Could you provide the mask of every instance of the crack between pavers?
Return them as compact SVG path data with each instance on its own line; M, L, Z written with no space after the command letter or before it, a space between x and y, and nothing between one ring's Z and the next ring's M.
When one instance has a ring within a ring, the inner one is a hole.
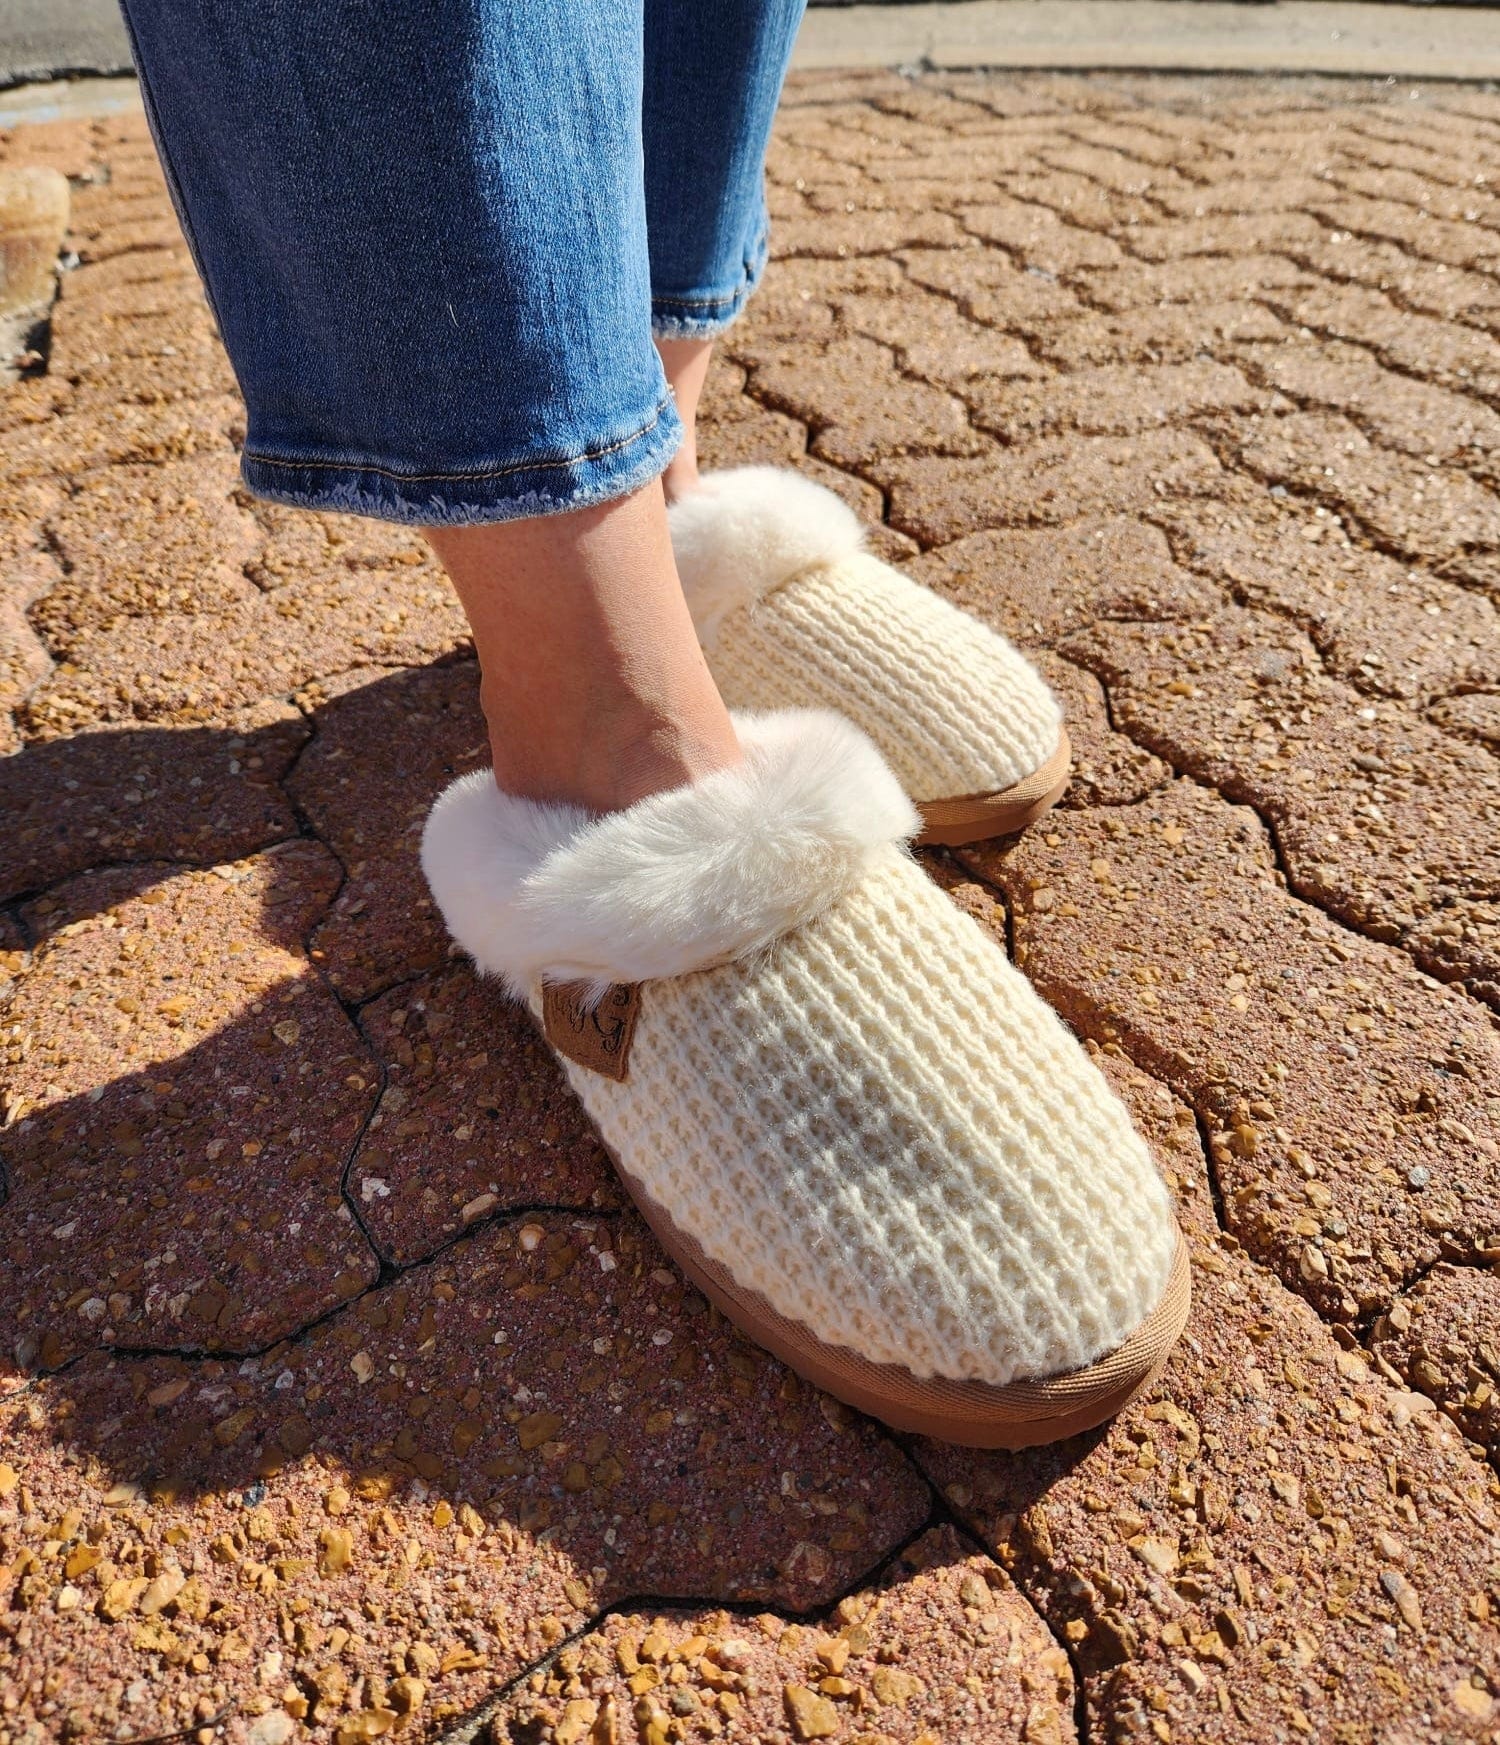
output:
M1405 1368L1398 1366L1374 1349L1379 1323L1396 1303L1408 1297L1442 1264L1457 1270L1493 1274L1493 1263L1470 1257L1452 1257L1441 1253L1431 1261L1415 1269L1413 1274L1392 1296L1390 1305L1365 1317L1350 1327L1360 1349L1368 1355L1377 1374L1391 1387L1399 1386L1431 1400L1437 1408L1458 1429L1469 1449L1479 1451L1477 1457L1500 1472L1500 1442L1488 1445L1473 1436L1462 1420L1463 1405L1451 1403L1436 1391L1425 1386L1410 1373L1413 1364L1409 1362Z
M1242 445L1234 435L1206 423L1194 431L1211 448L1225 473L1281 490L1295 501L1314 504L1338 515L1342 524L1351 525L1374 551L1408 568L1420 569L1493 604L1493 597L1483 585L1433 569L1428 560L1381 533L1350 501L1329 490L1301 483L1290 483L1273 472L1261 468L1244 458ZM1479 544L1465 547L1442 560L1445 565L1490 552L1495 548ZM1381 451L1412 461L1410 454L1380 444Z
M1352 117L1348 125L1360 136L1390 145L1406 145L1410 143L1410 131L1392 115L1390 99L1377 96L1373 100L1352 108ZM1439 115L1454 119L1466 128L1471 126L1483 135L1500 151L1500 127L1492 120L1487 120L1458 111L1437 99L1452 95L1443 82L1415 112L1403 107L1396 112L1405 115L1413 113L1433 131L1456 143L1455 134L1434 124L1432 117ZM1399 81L1392 77L1384 82L1393 89ZM1382 133L1371 125L1372 120L1388 130ZM1460 90L1458 95L1467 97L1471 93ZM1493 90L1493 81L1485 81L1486 86ZM1461 86L1475 81L1458 81ZM1420 148L1435 151L1432 146Z
M395 1277L394 1264L376 1240L350 1187L350 1180L361 1149L389 1088L389 1070L387 1061L376 1056L370 1041L352 1013L345 1011L345 1017L371 1063L375 1078L375 1095L362 1122L352 1139L339 1178L339 1196L377 1264L377 1277L370 1288L376 1288L383 1282L389 1282L386 1276L388 1266Z
M911 1545L942 1522L935 1489L925 1475L918 1474L931 1499L927 1518L823 1604L801 1610L764 1601L727 1599L711 1595L686 1596L634 1591L591 1613L587 1620L507 1680L498 1690L477 1700L464 1715L430 1741L428 1745L469 1745L507 1699L538 1673L549 1671L563 1652L596 1633L612 1617L639 1618L648 1613L687 1612L711 1609L749 1620L768 1612L790 1624L806 1627L825 1622L844 1598L878 1582ZM993 1563L994 1559L986 1550L982 1554Z
M975 209L972 204L948 215L954 217L964 235L970 238L980 247L990 249L1003 255L1021 272L1026 272L1028 268L1023 254L1018 245L1007 243L998 239L984 236L969 227L962 217L962 211ZM968 319L976 319L970 314Z
M59 662L68 658L67 651L59 651L36 621L34 614L55 592L58 579L65 579L72 573L73 567L52 525L50 516L43 516L36 528L35 549L53 560L60 574L35 598L24 607L22 617L30 633L46 659L47 668L8 705L23 747L29 742L21 731L21 719L30 702L54 675ZM71 483L67 488L71 496L73 492Z
M751 382L754 372L753 367L741 366L746 368L746 382L742 391L745 397L766 410L786 418L801 429L803 436L803 456L840 474L855 483L876 491L880 500L880 524L890 527L891 494L888 489L850 466L828 459L814 451L815 430L808 420L787 413L751 392Z
M7 897L0 905L0 917L10 922L20 934L25 942L25 948L29 953L35 950L37 943L35 931L30 927L22 911L22 905L29 899L23 895Z
M239 1702L230 1702L205 1720L193 1722L187 1725L170 1731L143 1736L117 1736L111 1745L170 1745L170 1742L192 1737L202 1728L215 1729L239 1711Z
M1268 370L1258 363L1258 341L1235 348L1232 342L1228 357L1210 351L1215 360L1240 370L1254 386L1284 398L1302 413L1337 416L1354 425L1375 449L1421 465L1431 472L1450 473L1466 478L1486 490L1495 490L1494 482L1461 461L1442 459L1433 464L1426 453L1416 452L1389 439L1356 401L1344 403L1319 399L1305 392L1300 393L1273 381ZM1333 338L1320 334L1325 343L1338 343L1363 353L1378 370L1420 387L1446 392L1474 402L1476 409L1492 410L1483 397L1434 383L1412 371L1388 365L1377 349L1365 341L1340 336ZM1280 321L1288 319L1262 297L1256 300ZM1288 344L1285 340L1268 342L1274 346ZM1426 562L1408 560L1423 568Z
M23 1391L60 1378L96 1356L124 1362L175 1359L187 1363L242 1363L260 1360L283 1347L302 1344L315 1332L410 1272L429 1265L484 1230L503 1223L545 1216L583 1219L593 1223L619 1221L623 1211L540 1203L499 1209L456 1232L430 1252L404 1263L388 1261L372 1246L372 1255L378 1263L376 1276L353 1295L327 1307L310 1320L257 1345L244 1347L182 1346L111 1342L89 1345L53 1368L34 1371L25 1384L0 1399L12 1399Z
M1489 392L1479 389L1470 378L1459 378L1460 385L1431 380L1398 359L1377 341L1360 339L1320 325L1295 311L1295 305L1281 299L1286 294L1276 287L1266 287L1251 300L1261 303L1280 319L1325 340L1357 346L1368 351L1390 372L1424 386L1437 386L1472 399L1492 410L1500 407L1500 390ZM1465 320L1462 316L1438 313L1404 300L1397 285L1384 283L1376 286L1356 277L1338 278L1298 253L1298 245L1287 242L1272 251L1332 290L1351 289L1386 300L1395 315L1405 315L1461 328L1496 344L1494 331ZM1434 268L1442 264L1411 255L1390 240L1349 231L1363 241L1396 249L1416 267ZM1288 287L1288 291L1307 287Z
M1142 516L1143 524L1154 527L1166 541L1172 560L1186 571L1201 578L1222 595L1224 602L1247 612L1263 612L1292 626L1306 638L1318 660L1322 675L1328 682L1348 685L1362 695L1405 707L1405 699L1362 685L1357 678L1349 678L1330 667L1328 653L1318 641L1313 620L1306 621L1292 607L1283 607L1280 603L1255 598L1246 587L1196 557L1177 536L1176 525L1169 520L1155 520L1149 513ZM1126 730L1115 723L1113 701L1103 680L1098 680L1106 694L1106 710L1112 725L1127 737L1131 737Z
M283 771L275 780L275 784L298 827L298 836L317 841L328 850L338 864L344 879L348 876L343 860L334 847L320 835L291 785L309 749L320 738L321 728L316 712L301 703L293 696L290 705L297 710L309 727L307 736L296 750ZM339 892L335 892L318 921L309 928L303 943L304 952L308 950L312 934L331 909Z
M1238 1244L1240 1240L1233 1230L1227 1211L1223 1186L1211 1143L1211 1129L1205 1115L1195 1102L1183 1099L1193 1116L1199 1147L1202 1154L1211 1203L1217 1228L1221 1236L1231 1236Z
M1323 623L1312 614L1274 600L1256 596L1248 587L1194 556L1177 538L1174 523L1154 519L1148 512L1140 518L1163 534L1175 563L1206 581L1224 595L1225 601L1247 612L1262 612L1290 625L1306 637L1318 659L1325 680L1403 711L1414 722L1424 722L1457 744L1498 755L1493 747L1481 736L1460 732L1431 717L1431 711L1441 703L1467 696L1500 696L1497 684L1460 681L1449 688L1413 698L1381 688L1362 676L1362 668L1342 672L1331 664L1332 655L1320 638ZM1420 572L1430 580L1453 588L1460 585L1425 565L1403 561L1403 567ZM1288 499L1300 503L1316 502L1298 491L1286 487ZM1391 556L1374 549L1350 546L1352 550L1369 549L1374 555ZM1479 590L1468 589L1463 592L1488 600Z
M958 1512L913 1453L915 1438L909 1434L897 1434L887 1431L887 1435L898 1448L915 1476L927 1487L932 1501L932 1517L919 1533L945 1524L966 1544L1005 1573L1012 1590L1066 1657L1073 1675L1074 1693L1074 1723L1079 1745L1087 1745L1092 1736L1086 1698L1086 1675L1075 1647L1054 1626L1032 1597L1014 1579L980 1533ZM891 1555L890 1562L900 1555L904 1545ZM911 1543L918 1535L913 1535L904 1543Z
M314 841L329 854L340 875L323 908L308 924L300 940L303 957L345 1016L368 1051L372 1048L357 1018L362 1006L390 991L387 986L372 991L361 1000L345 994L336 984L332 968L325 963L325 954L313 943L320 929L333 919L337 904L352 879L346 860L335 845L321 833L294 790L292 782L309 750L322 739L323 728L316 708L300 699L305 685L287 697L308 725L308 734L275 784L299 828L298 837L289 839ZM398 979L392 986L416 979L426 972L419 970L411 976ZM386 1063L371 1053L383 1076ZM369 663L343 670L346 674L363 670ZM410 666L383 670L424 671ZM343 675L335 674L316 682L326 683ZM355 1156L353 1151L345 1167L345 1175ZM382 1075L382 1095L385 1087Z
M826 433L849 428L836 417L792 411L758 383L759 365L753 363L740 366L746 369L745 396L761 407L800 426L804 432L804 455L878 489L882 489L858 470L859 466L878 462L892 457L883 451L858 462L838 461L819 451L815 444ZM864 340L889 354L893 371L898 378L945 393L964 412L966 425L977 435L987 435L973 428L965 402L946 388L940 388L906 368L898 356L899 347L852 325L843 325L843 337ZM902 451L915 458L942 458L961 459L978 458L971 455L955 455L946 450L921 447ZM891 258L877 255L863 258Z
M1418 1286L1426 1281L1439 1265L1464 1266L1468 1271L1492 1271L1490 1263L1477 1260L1462 1261L1439 1253L1429 1261L1417 1264L1391 1297L1391 1305L1410 1294ZM1356 1336L1362 1349L1370 1351L1371 1356L1398 1375L1405 1385L1414 1385L1392 1365L1377 1356L1370 1347L1379 1321L1388 1313L1389 1305L1385 1308L1373 1311L1348 1325L1350 1332Z
M1014 1595L1026 1606L1068 1661L1073 1681L1073 1722L1077 1745L1090 1745L1093 1738L1092 1719L1088 1704L1089 1675L1085 1670L1076 1646L1070 1642L1010 1573L981 1535L956 1513L939 1491L933 1487L940 1506L947 1514L947 1524L961 1540L1005 1573ZM1048 1567L1048 1573L1054 1577L1065 1572Z
M907 283L917 289L934 295L951 304L961 318L984 332L1003 332L1006 337L1014 338L1022 347L1031 361L1050 375L1056 373L1056 366L1039 353L1033 337L1028 333L980 320L973 312L973 306L961 292L942 287L928 285L913 277L906 255L911 251L903 248L887 257L893 261ZM975 238L981 245L1005 253L998 245ZM965 230L966 235L974 234Z
M1150 735L1117 724L1114 728L1138 747L1168 764L1177 776L1216 794L1228 804L1251 809L1268 835L1277 869L1284 889L1346 931L1385 946L1401 949L1421 972L1437 982L1445 979L1424 967L1416 951L1402 941L1409 929L1400 929L1398 939L1381 938L1374 928L1376 921L1367 926L1344 915L1311 892L1293 866L1282 841L1280 820L1247 792L1241 795L1186 766L1177 764L1161 745L1154 743ZM1500 887L1478 882L1456 889L1429 905L1418 922L1462 904L1491 902L1500 897ZM1109 682L1102 673L1082 658L1069 661L1092 674L1104 692L1107 712L1114 726L1115 717ZM1423 721L1420 713L1406 707L1403 700L1387 697L1381 699L1402 710L1414 725ZM1357 689L1338 675L1329 675L1329 682ZM1470 748L1474 742L1450 737ZM1323 657L1313 644L1321 665ZM1115 620L1126 623L1143 621Z
M1097 190L1110 201L1133 199L1148 203L1162 222L1178 222L1181 218L1146 188L1132 193L1120 190L1089 170L1055 163L1043 153L1037 158L1050 174L1075 176ZM1103 223L1091 222L1069 209L1011 188L1006 188L1008 197L1050 212L1067 228L1117 241L1117 232L1130 229L1129 220L1112 220ZM1118 146L1104 146L1062 129L1065 137L1087 150L1115 152L1127 164L1147 172L1148 176L1161 174L1168 167L1133 157ZM1030 174L1026 171L1004 171L1001 176Z
M1440 704L1473 696L1500 697L1500 678L1493 682L1460 682L1447 689L1426 696L1421 705L1424 714ZM1457 734L1466 744L1480 743L1489 747L1489 742L1481 738L1477 739L1465 734Z
M363 1029L362 1018L367 1008L390 995L402 990L416 987L419 983L433 975L439 973L453 961L450 956L444 963L428 968L420 968L401 976L375 991L358 998L352 996L339 996L346 1011Z
M762 409L784 418L802 429L804 442L803 455L876 492L880 499L880 523L889 528L892 497L890 489L860 470L855 464L834 460L817 451L814 446L817 437L827 430L841 428L835 421L819 424L813 418L788 412L756 385L757 367L752 364L741 364L747 373L742 395ZM894 348L851 326L845 329L848 335L864 338L892 353L893 366L904 378L928 386L933 386L923 378L907 373L894 355ZM954 459L982 458L974 456L948 456ZM907 538L914 537L896 528L891 529ZM958 396L951 396L960 406L965 404ZM924 457L933 458L929 451L921 451ZM913 539L921 550L925 550L920 541ZM875 456L875 462L887 457Z
M1470 228L1474 231L1495 238L1495 255L1500 255L1500 231L1483 219L1458 218L1431 211L1427 203L1391 189L1377 195L1349 186L1347 181L1338 178L1360 173L1388 174L1429 181L1436 198L1452 198L1455 188L1462 188L1465 184L1445 184L1431 181L1423 173L1398 164L1367 164L1352 172L1346 166L1337 166L1322 178L1337 193L1351 199L1386 202L1407 208L1413 213L1436 222ZM1450 262L1434 262L1459 271L1471 271L1493 277L1491 270L1481 265L1462 267ZM1494 199L1493 194L1487 189L1475 191L1480 199Z
M162 467L212 451L206 446L183 454L157 454L127 450L121 454L70 469L66 473L52 472L24 476L16 482L25 484L40 478L76 497L83 481L124 466ZM201 392L184 392L171 401L152 403L158 412L165 406L187 408L226 398L234 398L243 412L243 402L238 396L206 390ZM52 409L37 425L71 422L87 425L96 414L73 406ZM226 437L222 444L212 445L238 455L241 444ZM76 390L78 384L70 378L58 378L67 380L70 388ZM119 400L117 406L139 403Z
M1138 165L1154 175L1169 172L1182 176L1195 186L1212 187L1215 183L1195 180L1195 168L1191 155L1183 151L1184 140L1181 133L1160 128L1150 107L1128 113L1123 125L1130 126L1178 149L1173 157L1163 160L1146 158L1117 143L1100 141L1081 132L1076 127L1059 129L1066 137L1089 149L1113 152L1129 163ZM1212 161L1221 164L1234 164L1237 154L1224 146L1200 136L1193 141L1193 151L1199 154L1212 153ZM1091 175L1088 171L1078 170L1079 175ZM1188 119L1207 119L1189 114Z
M1387 154L1391 151L1421 151L1432 157L1440 156L1432 148L1387 140L1363 130L1352 122L1348 124L1353 138L1340 144L1339 151L1344 161L1339 167L1342 174L1360 173L1407 175L1426 182L1450 199L1463 192L1477 193L1481 198L1494 198L1491 190L1470 180L1447 181L1429 164L1417 169ZM1385 198L1423 210L1422 205L1388 190L1383 196L1360 196ZM1365 149L1369 147L1386 148L1387 155Z
M1143 255L1130 246L1129 227L1122 227L1122 234L1113 238L1132 261L1157 269L1170 262ZM1195 260L1238 259L1263 251L1223 248L1174 258ZM1262 214L1228 213L1205 215L1203 220L1172 214L1168 222L1178 224L1189 224L1216 218L1228 222L1240 217L1256 217ZM1282 216L1307 216L1326 230L1331 230L1321 217L1302 208L1292 207L1283 210ZM1277 249L1269 252L1287 252L1279 244Z
M915 81L905 67L881 68L834 69L830 68L808 69L808 76L813 84L842 80L866 78L872 82L882 77L895 76L914 86ZM809 87L799 85L792 87L780 107L790 113L845 108L852 102L871 101L844 94L828 97L806 96L799 95Z
M870 464L893 458L928 458L962 460L981 459L991 452L998 439L999 446L1011 446L1003 436L975 422L973 408L963 394L943 383L934 382L907 364L904 344L884 340L855 325L850 325L849 332L888 353L894 373L899 379L944 395L962 416L961 436L964 430L987 443L985 448L973 453L958 453L945 449L902 449L898 455L880 454L872 456L863 464ZM884 500L888 495L882 487L877 486ZM897 261L898 268L904 273L905 269Z
M225 862L213 860L197 862L165 857L158 854L107 860L84 866L49 885L22 890L12 894L5 907L34 903L61 890L77 880L151 866L161 866L167 875L202 872ZM243 860L274 852L304 839L301 835L294 834L275 838L235 859ZM28 940L28 949L35 951L45 946L50 936L37 936L17 915L13 917L22 926Z
M1164 747L1153 743L1151 738L1127 727L1116 726L1115 730L1139 748L1168 765L1176 779L1187 780L1231 806L1241 806L1253 813L1267 836L1279 882L1288 895L1346 933L1402 953L1415 970L1441 985L1457 988L1474 1001L1479 1013L1489 1018L1489 1007L1464 985L1463 974L1474 974L1474 969L1448 978L1426 967L1418 950L1408 943L1410 929L1402 928L1395 939L1381 938L1373 922L1366 926L1326 904L1292 869L1283 844L1278 821L1248 794L1238 797L1209 778L1177 763ZM1438 914L1451 903L1492 901L1495 895L1486 886L1459 892L1437 904L1429 913ZM1091 672L1105 694L1106 708L1113 722L1114 714L1110 684L1102 673L1081 660L1072 662Z

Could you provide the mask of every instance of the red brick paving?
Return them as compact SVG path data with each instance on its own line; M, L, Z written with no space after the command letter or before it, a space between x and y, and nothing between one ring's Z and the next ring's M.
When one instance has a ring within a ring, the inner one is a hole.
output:
M409 531L254 504L232 476L242 413L138 117L32 126L0 138L0 163L52 163L74 179L75 223L47 372L0 393L0 1054L0 1375L0 1745L195 1734L199 1745L483 1737L486 1745L837 1739L863 1745L1304 1739L1354 1745L1497 1738L1500 1397L1500 875L1495 748L1500 742L1500 97L1348 81L877 74L794 80L771 156L778 261L717 365L703 411L709 460L800 465L850 500L891 558L1033 650L1068 705L1078 764L1066 805L1026 838L929 862L952 896L997 931L1116 1076L1178 1191L1198 1270L1195 1317L1162 1382L1105 1432L1018 1458L897 1444L734 1337L660 1260L531 1030L451 956L420 879L415 842L433 793L484 754L467 634L444 580Z
M1495 1660L1491 1549L1497 1524L1491 1472L1427 1398L1383 1379L1365 1351L1341 1343L1212 1222L1204 1160L1190 1111L1136 1069L1111 1063L1112 1076L1180 1184L1195 1267L1195 1310L1161 1385L1102 1436L1004 1458L929 1443L917 1455L961 1520L972 1527L1071 1650L1092 1726L1108 1740L1208 1740L1491 1738L1495 1706L1484 1676Z
M525 1737L527 1727L581 1740L599 1724L667 1731L677 1719L688 1732L795 1741L855 1735L909 1745L922 1738L1022 1738L1043 1745L1074 1741L1072 1672L1067 1657L993 1560L975 1554L953 1529L944 1526L904 1549L876 1588L845 1596L824 1625L807 1627L768 1613L740 1618L723 1611L640 1617L613 1616L558 1656L550 1671L533 1675L496 1712L490 1724L497 1738Z
M352 1162L347 1187L378 1250L398 1264L409 1264L446 1246L459 1231L498 1212L547 1205L617 1207L625 1198L580 1106L568 1096L558 1066L528 1017L491 984L480 982L464 964L402 982L361 1009L360 1023L371 1049L384 1066L384 1092Z
M261 1356L236 1365L100 1356L68 1368L13 1404L0 1426L19 1483L8 1503L24 1541L44 1536L42 1560L12 1565L16 1672L24 1689L68 1653L77 1669L62 1724L87 1737L103 1733L137 1679L146 1686L131 1717L147 1734L188 1721L198 1690L235 1705L234 1734L258 1713L306 1697L313 1730L330 1731L387 1705L388 1680L400 1669L425 1677L424 1727L439 1730L607 1607L632 1594L679 1592L795 1610L825 1606L924 1522L927 1488L875 1428L829 1409L686 1289L634 1217L599 1222L556 1214L488 1223L473 1238ZM195 1584L152 1608L145 1582L166 1574ZM60 1606L53 1576L70 1577L81 1600Z

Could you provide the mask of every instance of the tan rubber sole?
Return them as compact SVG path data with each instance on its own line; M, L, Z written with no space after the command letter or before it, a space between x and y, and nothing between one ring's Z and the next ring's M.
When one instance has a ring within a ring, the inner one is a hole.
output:
M1112 1418L1159 1375L1184 1328L1192 1304L1188 1250L1179 1230L1172 1271L1161 1302L1120 1348L1082 1370L1039 1380L1022 1380L1001 1387L917 1376L897 1365L874 1363L847 1349L822 1342L801 1325L782 1317L762 1295L741 1285L684 1232L615 1158L617 1171L664 1250L695 1285L746 1335L826 1392L894 1428L978 1448L1016 1450L1060 1440L1092 1429Z
M742 1332L826 1392L894 1428L976 1448L1018 1450L1078 1435L1109 1420L1157 1378L1184 1328L1192 1305L1188 1250L1179 1230L1172 1269L1161 1302L1119 1348L1082 1370L1038 1380L1020 1380L1002 1387L917 1376L898 1365L875 1363L846 1348L825 1343L800 1324L783 1317L761 1294L742 1286L670 1217L600 1135L600 1140L637 1207L669 1257L699 1290ZM548 1040L540 1014L532 1014L540 1034Z
M962 797L917 803L924 827L916 839L918 845L956 846L1020 832L1050 810L1066 791L1071 773L1071 744L1064 728L1056 751L1042 766L1011 788L992 794Z

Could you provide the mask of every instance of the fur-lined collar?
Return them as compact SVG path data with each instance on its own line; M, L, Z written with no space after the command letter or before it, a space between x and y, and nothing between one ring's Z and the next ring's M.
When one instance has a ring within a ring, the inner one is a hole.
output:
M487 769L459 778L441 796L427 821L422 846L422 866L449 929L483 971L503 977L513 993L524 1000L539 980L587 981L598 994L611 984L674 976L754 953L811 918L861 882L876 855L913 835L920 823L906 795L868 738L831 712L789 711L735 716L744 761L687 787L652 796L619 813L594 818L575 806L542 804L501 794Z
M705 474L700 490L673 503L668 513L677 568L702 647L711 649L724 619L737 608L763 596L810 569L842 561L862 550L865 534L855 513L828 489L795 472L761 465Z

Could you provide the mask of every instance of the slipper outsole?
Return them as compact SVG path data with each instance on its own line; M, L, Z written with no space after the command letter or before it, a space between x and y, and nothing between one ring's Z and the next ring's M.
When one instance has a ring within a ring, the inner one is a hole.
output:
M1034 823L1058 802L1068 787L1071 775L1071 746L1066 731L1061 729L1058 748L1046 762L1016 785L996 793L916 803L922 819L922 830L915 840L918 846L957 846L1018 833Z
M635 1204L674 1263L746 1335L824 1391L894 1428L965 1446L1012 1451L1063 1440L1106 1423L1158 1377L1186 1324L1192 1303L1189 1252L1180 1232L1168 1284L1157 1306L1121 1346L1082 1370L1052 1377L1019 1380L1003 1386L918 1376L898 1365L871 1362L850 1350L820 1341L807 1328L780 1315L763 1296L736 1283L725 1267L710 1259L615 1159L616 1167Z

